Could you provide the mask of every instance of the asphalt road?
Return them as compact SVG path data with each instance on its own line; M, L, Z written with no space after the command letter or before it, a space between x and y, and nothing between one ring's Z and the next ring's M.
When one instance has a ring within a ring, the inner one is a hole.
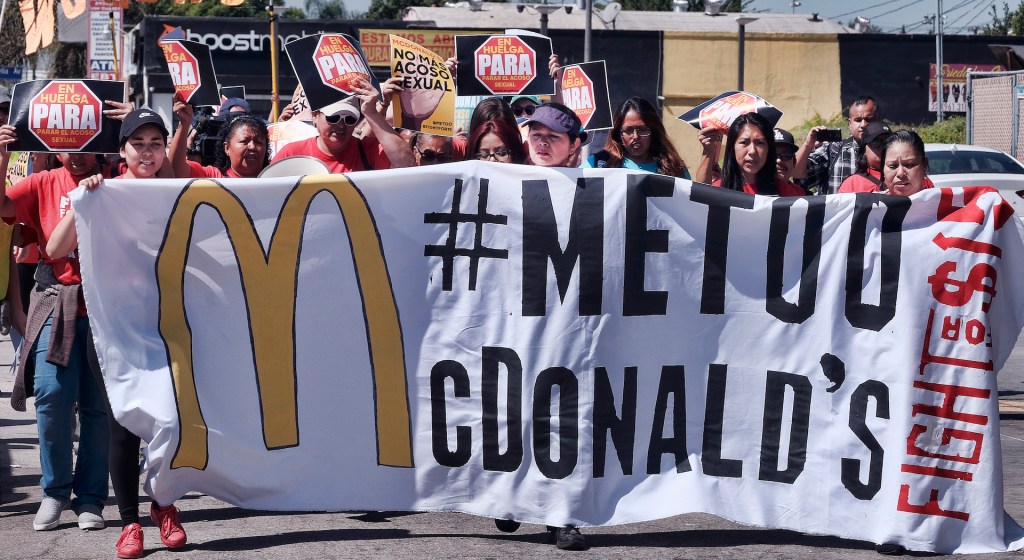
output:
M556 557L645 559L840 559L881 558L869 542L805 535L791 531L750 528L704 514L689 514L652 522L585 530L590 550L566 553L547 543L543 527L525 526L514 534L499 534L490 519L460 514L424 513L281 513L242 510L204 495L190 494L177 502L190 542L183 551L170 552L161 545L156 529L144 522L147 558L191 559L196 558L362 558L415 559L449 557L468 558L541 558ZM0 558L42 558L50 560L115 557L114 545L120 533L112 496L105 513L111 525L106 530L86 532L78 529L72 512L66 512L58 529L42 533L31 530L31 521L40 501L38 444L32 405L26 413L13 412L8 403L14 376L8 372L13 352L5 336L0 343ZM999 379L1001 437L1006 492L1005 507L1009 514L1024 524L1024 344L1019 344ZM971 556L980 559L1023 559L1024 552ZM913 553L907 557L928 557L936 555Z

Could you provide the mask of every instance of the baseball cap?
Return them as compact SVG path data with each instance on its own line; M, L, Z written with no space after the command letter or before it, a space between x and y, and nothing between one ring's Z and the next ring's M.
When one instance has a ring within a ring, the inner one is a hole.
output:
M342 117L351 116L357 119L361 117L360 101L355 95L350 97L337 101L318 110L326 116L341 115Z
M891 128L878 122L870 122L864 129L861 136L861 140L864 145L870 144L877 139L886 137L892 133Z
M119 140L120 144L124 144L127 138L129 138L136 130L145 125L150 124L157 126L165 138L169 135L168 131L161 116L151 109L143 107L128 114L121 123L120 136Z
M233 107L239 107L243 108L245 113L250 113L251 109L249 104L245 99L239 98L228 98L221 106L218 113L219 116L227 116Z
M513 96L509 105L513 105L520 100L527 100L531 101L539 106L541 103L540 98L536 96L524 95L517 96Z
M794 151L798 149L798 147L795 142L794 136L787 130L779 128L774 128L774 140L776 145L787 145L792 147Z
M558 103L548 102L539 106L534 113L524 124L528 126L534 123L540 124L556 132L569 134L570 139L578 138L585 144L588 134L583 129L580 119L573 111Z

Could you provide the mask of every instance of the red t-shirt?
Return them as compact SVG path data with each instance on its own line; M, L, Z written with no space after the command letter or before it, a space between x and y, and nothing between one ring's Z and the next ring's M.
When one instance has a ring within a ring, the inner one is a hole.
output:
M779 196L804 196L808 194L803 188L791 182L780 179L776 179L776 183ZM744 184L743 192L754 195L759 194L754 186L748 183ZM712 186L721 187L721 179L713 181Z
M367 161L369 162L371 169L389 169L391 164L379 143L375 138L368 137L361 140L353 137L348 143L340 157L335 157L322 151L317 144L318 136L308 139L289 143L274 155L273 161L277 161L287 157L298 156L309 156L314 157L325 163L331 173L341 173L366 170L359 148L360 144Z
M35 173L23 179L8 189L7 194L15 204L16 217L3 219L8 223L20 222L35 230L39 238L38 242L41 259L52 266L55 277L61 284L68 285L81 284L81 277L77 246L70 254L52 258L45 254L45 247L52 232L71 207L68 193L77 187L80 181L90 175L73 176L65 167L57 169Z
M836 193L879 192L882 180L880 171L868 169L867 174L876 181L873 181L859 173L850 176L845 179Z
M241 178L241 176L234 172L234 170L229 167L226 173L214 166L204 166L199 163L190 160L188 163L190 170L189 178Z

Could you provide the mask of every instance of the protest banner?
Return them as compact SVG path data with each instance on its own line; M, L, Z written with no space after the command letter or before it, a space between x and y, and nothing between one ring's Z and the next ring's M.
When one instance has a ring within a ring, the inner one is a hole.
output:
M548 61L552 52L551 40L545 37L530 35L459 35L455 37L457 62L457 92L460 96L483 95L551 95L555 93L554 80L548 76Z
M599 130L613 128L613 116L608 86L605 60L565 66L560 87L563 103L575 112L586 130Z
M350 36L343 34L321 34L301 38L288 42L285 46L290 62L312 110L318 110L330 104L355 94L355 84L360 80L367 80L379 90L379 84L365 61L359 43Z
M299 119L293 118L291 120L268 124L268 149L270 154L276 154L286 145L290 143L314 137L319 135L315 127Z
M123 101L125 97L125 83L116 81L84 80L37 80L16 84L12 95L10 123L15 127L17 140L8 147L12 150L63 152L116 153L119 147L120 122L103 115L104 100Z
M74 192L85 295L108 393L117 420L146 440L147 492L162 504L195 490L243 507L276 510L454 511L544 525L613 525L702 511L744 523L949 553L1017 550L1024 546L1024 531L1004 513L997 380L1024 320L1024 232L1013 211L993 188L928 189L910 198L873 194L781 198L759 197L629 170L575 170L464 161L454 165L272 180L109 181L99 189Z
M727 131L734 120L739 116L751 112L755 112L765 117L774 129L783 114L780 110L758 96L747 92L731 91L726 92L691 109L677 118L690 124L699 130L712 126L723 131Z
M171 40L164 38L159 43L167 64L170 76L175 88L176 94L181 96L185 102L195 106L218 106L220 102L219 87L208 45L195 41Z
M445 64L445 59L430 50L396 35L391 35L391 63L392 77L402 77L402 92L392 98L394 126L436 135L452 136L454 129L455 105L455 81Z

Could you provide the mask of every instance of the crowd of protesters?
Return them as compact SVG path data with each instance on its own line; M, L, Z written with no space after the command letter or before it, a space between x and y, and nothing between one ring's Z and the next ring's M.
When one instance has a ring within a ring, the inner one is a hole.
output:
M62 511L73 510L82 529L102 529L105 523L102 513L111 479L123 531L116 545L118 558L141 558L145 553L139 510L139 438L114 421L92 344L88 314L82 294L74 216L67 194L76 187L99 188L105 178L255 178L274 162L295 156L315 157L334 173L441 164L463 160L550 167L622 168L693 180L749 194L783 196L879 191L906 197L930 186L923 143L913 131L892 131L878 121L878 103L870 97L857 98L849 109L849 138L840 142L817 142L821 127L812 129L802 143L755 112L739 116L726 131L708 127L699 133L702 152L696 169L690 169L667 134L660 112L649 100L634 96L621 102L603 147L588 146L590 136L574 112L554 99L546 101L530 96L487 98L474 109L468 130L458 131L453 138L395 129L388 121L389 98L401 89L399 80L387 80L379 90L368 81L357 83L355 95L312 112L315 137L285 145L278 153L270 153L268 123L252 113L246 100L230 99L220 107L224 123L214 141L213 160L196 147L197 116L192 106L176 99L173 110L178 123L174 134L154 111L110 101L105 114L121 121L119 155L111 158L68 153L39 158L32 173L12 186L0 188L0 214L10 229L0 241L12 238L16 251L0 275L7 278L7 301L14 330L23 338L12 405L24 411L27 397L34 397L39 436L43 499L32 523L41 532L58 527ZM188 541L173 505L153 502L149 512L164 545L175 550ZM585 549L585 539L574 526L549 527L552 541L561 549ZM14 126L0 125L0 169L6 177L10 156L6 147L17 139ZM0 122L6 122L11 97L0 91ZM495 520L499 530L513 532L520 526L514 519ZM72 441L76 414L80 428L78 455L74 458ZM281 115L285 120L296 113L297 107L287 106ZM555 57L549 66L555 78L560 70Z

